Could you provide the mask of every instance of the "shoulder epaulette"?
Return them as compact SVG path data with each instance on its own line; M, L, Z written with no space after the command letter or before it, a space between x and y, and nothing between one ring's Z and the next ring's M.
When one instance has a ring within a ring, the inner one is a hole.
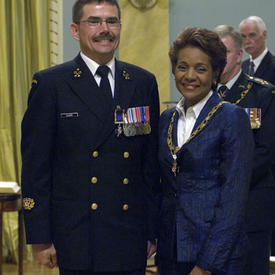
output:
M255 77L248 75L247 74L248 79L253 82L259 84L263 86L269 87L273 85L269 82L263 79Z

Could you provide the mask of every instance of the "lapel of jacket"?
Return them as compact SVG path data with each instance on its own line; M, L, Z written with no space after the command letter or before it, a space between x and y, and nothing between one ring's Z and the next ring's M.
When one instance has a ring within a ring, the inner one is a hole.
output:
M164 141L162 141L166 144L168 151L166 152L169 152L168 157L168 161L172 166L173 160L173 158L169 147L167 143L168 131L169 125L170 125L173 113L175 112L174 121L172 127L172 142L174 147L178 146L177 134L178 124L179 114L175 107L174 107L169 110L169 120L167 120L167 125L165 125L166 131L167 131L166 135L165 135L159 138L164 138Z
M248 81L248 79L244 73L242 71L238 78L233 85L230 90L227 94L224 100L234 103L239 99L241 98L241 93L246 89Z
M79 54L74 60L74 64L75 64L72 68L71 75L67 81L68 81L74 93L82 100L83 104L86 104L91 112L100 120L105 124L106 120L109 115L109 113L113 111L109 108L107 109L106 102L103 95L100 90L92 74L87 66Z
M135 83L134 79L135 75L130 71L126 63L116 60L115 61L115 92L114 94L115 104L120 106L123 109L127 109L129 106L135 90Z
M269 67L269 63L271 59L271 53L268 51L266 55L265 55L258 68L254 75L254 76L259 77L264 79L265 73L266 71Z
M212 110L212 108L218 104L221 100L219 96L216 92L213 92L213 93L204 106L199 115L192 130L192 132L191 134L196 130L203 120L207 117L208 113Z
M177 127L179 116L178 112L174 106L173 108L166 110L167 114L166 118L165 119L161 125L161 127L166 132L160 131L162 134L160 135L161 143L160 149L160 153L162 156L162 160L169 169L169 170L172 169L173 162L174 160L171 153L167 140L168 136L168 130L174 111L175 113L174 120L172 128L172 140L173 146L177 146ZM177 188L175 184L172 180L171 184L174 189L177 190Z
M68 80L69 84L74 92L88 108L95 117L102 122L101 127L95 130L99 133L95 148L101 144L105 142L105 141L113 131L115 127L114 120L114 109L107 105L105 99L98 86L92 74L87 66L79 54L74 60L75 65L73 67L71 72L71 76Z
M248 70L250 61L251 60L247 59L246 60L242 62L242 69L244 73L248 73Z
M178 146L178 141L177 137L178 125L179 114L177 110L176 109L175 107L173 112L175 112L174 122L172 132L172 140L174 145L177 146Z
M207 116L209 113L213 108L215 106L220 102L222 101L220 97L217 93L218 92L213 92L213 93L204 106L199 115L192 130L191 136L201 123ZM186 142L181 148L178 153L179 154L180 154L185 151L185 147L189 145L189 142ZM197 134L199 135L195 135L192 141L196 139L205 129L201 129L203 130ZM211 118L209 122L207 123L210 123L212 118ZM214 115L215 117L215 114Z

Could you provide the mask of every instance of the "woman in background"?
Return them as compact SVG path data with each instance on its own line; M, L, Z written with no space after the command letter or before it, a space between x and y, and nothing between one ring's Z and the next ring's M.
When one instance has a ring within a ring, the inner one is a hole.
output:
M208 274L217 275L223 274L232 275L241 275L244 263L244 252L246 241L244 226L245 207L248 193L251 170L251 162L254 145L248 116L243 109L221 100L216 91L217 84L226 63L226 49L216 33L202 28L188 28L178 35L171 48L169 53L176 85L182 96L176 107L167 110L161 115L160 124L160 142L159 157L161 168L163 192L160 215L160 227L157 259L161 275L204 275Z

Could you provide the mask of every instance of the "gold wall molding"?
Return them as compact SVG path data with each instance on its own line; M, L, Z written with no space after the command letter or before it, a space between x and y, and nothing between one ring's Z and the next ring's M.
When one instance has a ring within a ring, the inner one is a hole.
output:
M160 102L166 101L170 100L170 63L168 54L170 42L169 41L169 0L158 0L157 2L152 8L139 10L132 5L128 0L120 0L120 4L122 12L122 27L121 38L118 55L121 60L138 65L146 69L155 74L158 83L160 96ZM167 106L161 105L161 110L164 110Z
M63 1L61 0L48 0L49 18L49 36L50 58L50 66L53 66L59 64L63 62Z
M147 9L151 8L156 4L158 0L129 0L131 4L135 7L139 9Z

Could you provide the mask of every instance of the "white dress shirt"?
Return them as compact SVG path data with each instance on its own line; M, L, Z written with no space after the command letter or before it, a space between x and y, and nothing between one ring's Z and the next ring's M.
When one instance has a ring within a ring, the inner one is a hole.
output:
M241 69L233 78L226 83L221 83L223 84L219 83L219 85L218 83L217 90L222 86L225 85L227 88L228 89L230 90L234 84L236 82L242 71Z
M180 147L187 141L191 134L194 127L196 121L201 111L208 100L211 96L213 92L211 90L203 99L194 105L188 108L185 113L184 107L184 103L185 99L183 96L176 106L176 110L178 111L179 115L178 123L177 128L177 136L178 146Z
M268 50L266 47L264 51L263 52L263 53L253 60L251 56L250 57L250 61L253 61L254 65L254 72L256 72L265 55L267 54Z
M81 52L80 53L80 54L82 58L88 67L95 79L99 87L101 78L96 72L97 70L100 65L91 59ZM108 77L110 84L110 85L112 92L112 96L114 97L115 78L115 62L114 58L106 64L110 69L109 74L108 72Z

